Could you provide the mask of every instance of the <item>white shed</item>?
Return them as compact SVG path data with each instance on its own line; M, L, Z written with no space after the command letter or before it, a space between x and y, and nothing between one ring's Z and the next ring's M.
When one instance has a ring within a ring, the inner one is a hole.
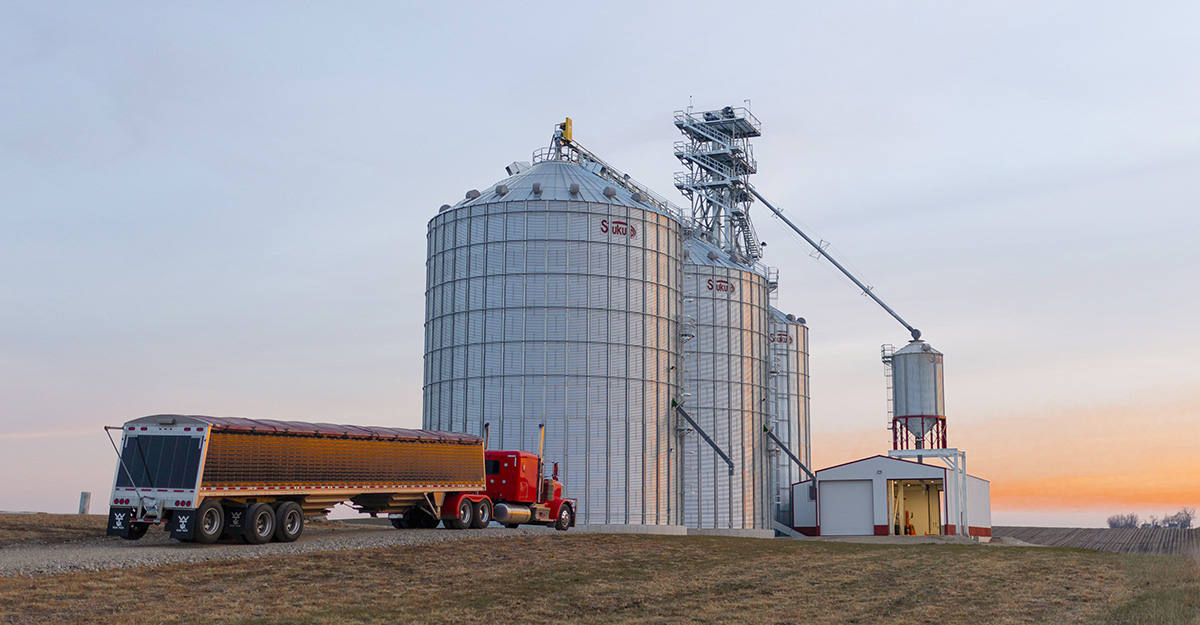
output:
M969 535L988 539L991 534L989 482L967 474L962 490L955 485L960 473L942 466L879 455L819 470L815 473L816 479L793 484L792 492L793 529L811 536L892 535L931 535L956 534L960 525L967 527ZM965 497L958 493L965 493L966 506L959 506L958 500Z

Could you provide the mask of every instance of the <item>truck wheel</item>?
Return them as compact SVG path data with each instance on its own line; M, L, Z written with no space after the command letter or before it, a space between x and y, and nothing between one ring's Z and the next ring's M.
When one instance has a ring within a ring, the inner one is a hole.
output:
M471 527L475 517L474 510L474 504L468 499L462 498L458 506L456 516L448 520L449 527L458 530L467 529Z
M573 516L573 512L569 504L564 503L561 507L557 518L554 525L554 529L561 531L567 531L571 524Z
M146 533L149 527L150 523L139 523L135 522L133 523L129 523L127 534L122 537L128 540L137 540L143 537Z
M406 529L409 527L408 523L407 516L399 516L397 517L390 517L389 519L392 525L396 529Z
M475 504L474 509L474 518L471 527L478 529L486 528L490 523L492 519L492 506L489 500L485 499Z
M274 535L276 523L274 511L268 503L257 503L251 505L246 512L244 532L242 536L243 541L249 544L263 544L270 541Z
M224 511L219 502L207 498L198 508L195 517L195 526L193 534L193 541L204 544L210 544L216 541L222 535L224 528Z
M288 501L279 505L275 510L276 527L274 531L274 540L278 542L294 542L300 537L304 527L304 516L301 507L294 502Z

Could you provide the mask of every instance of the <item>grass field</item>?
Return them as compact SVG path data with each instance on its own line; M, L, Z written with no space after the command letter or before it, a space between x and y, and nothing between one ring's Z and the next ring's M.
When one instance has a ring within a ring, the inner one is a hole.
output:
M109 623L113 622L228 623L706 623L1180 623L1200 623L1200 574L1194 561L1174 556L1135 556L1070 549L931 545L900 546L705 537L657 537L568 533L497 540L474 540L407 547L294 555L47 576L0 578L0 621L11 623Z

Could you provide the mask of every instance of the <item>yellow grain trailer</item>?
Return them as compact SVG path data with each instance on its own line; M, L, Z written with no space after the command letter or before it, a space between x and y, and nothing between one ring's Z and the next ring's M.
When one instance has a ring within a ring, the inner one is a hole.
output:
M293 541L302 533L304 518L325 513L343 501L360 511L372 514L407 514L417 525L436 526L445 497L463 494L479 499L485 489L483 439L470 435L409 429L184 415L155 415L132 420L123 425L118 464L110 505L108 534L133 539L140 538L151 524L164 524L175 539L211 543L223 535L239 535L248 542Z

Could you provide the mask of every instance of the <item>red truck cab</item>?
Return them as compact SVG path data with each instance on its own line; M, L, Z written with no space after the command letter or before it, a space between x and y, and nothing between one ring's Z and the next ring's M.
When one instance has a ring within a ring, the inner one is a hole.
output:
M553 477L544 477L544 467L537 454L523 451L486 451L485 456L486 495L493 503L493 514L496 521L511 527L525 523L552 525L557 529L564 530L575 525L576 500L562 498L562 485L557 478L557 463Z

